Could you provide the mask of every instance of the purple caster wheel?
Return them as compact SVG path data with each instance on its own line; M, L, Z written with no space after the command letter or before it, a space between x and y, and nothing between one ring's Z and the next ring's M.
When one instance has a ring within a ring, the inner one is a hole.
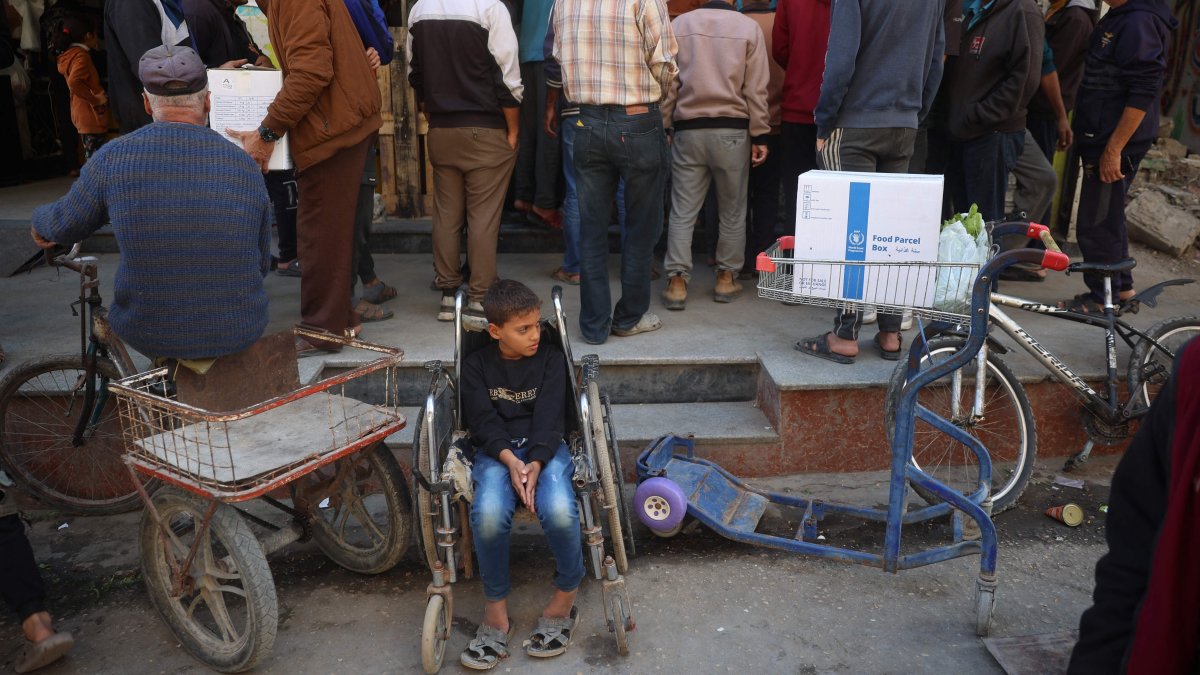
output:
M636 491L633 502L641 521L655 533L677 533L687 511L687 500L681 488L675 482L663 477L653 477L640 484Z

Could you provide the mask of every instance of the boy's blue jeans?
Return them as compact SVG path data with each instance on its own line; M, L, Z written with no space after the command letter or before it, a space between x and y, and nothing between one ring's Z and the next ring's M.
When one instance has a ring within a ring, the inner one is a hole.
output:
M483 452L477 452L472 472L475 497L470 516L473 537L486 599L494 602L506 598L511 590L509 560L512 520L518 501L507 466ZM585 575L582 551L580 523L576 498L572 483L573 467L567 444L563 443L540 472L536 487L535 502L538 517L554 557L556 566L554 586L567 593L577 588ZM514 442L512 451L524 462L529 450L523 443Z

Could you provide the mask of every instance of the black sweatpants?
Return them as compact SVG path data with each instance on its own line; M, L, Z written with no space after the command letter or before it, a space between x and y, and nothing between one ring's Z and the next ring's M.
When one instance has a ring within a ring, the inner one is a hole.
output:
M1083 177L1076 229L1078 245L1085 261L1092 263L1116 263L1128 257L1128 235L1125 214L1126 197L1145 152L1134 155L1122 155L1121 160L1121 170L1125 177L1113 183L1102 183L1099 177L1099 157L1084 157L1083 162ZM1103 275L1085 274L1084 279L1095 300L1100 303L1104 300ZM1131 272L1125 272L1113 277L1112 290L1115 298L1117 293L1134 289Z
M21 621L36 613L46 611L44 584L34 558L33 551L26 535L24 524L16 513L5 517L0 517L0 596Z

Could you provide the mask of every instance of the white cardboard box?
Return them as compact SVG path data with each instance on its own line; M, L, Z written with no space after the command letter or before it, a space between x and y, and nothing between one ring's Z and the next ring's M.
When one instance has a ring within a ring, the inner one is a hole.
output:
M237 131L257 130L267 111L282 86L282 71L267 69L239 68L235 69L209 69L208 74L212 105L210 113L210 127L240 146L239 142L226 133L227 128ZM269 170L287 170L293 167L290 155L288 137L286 133L280 140L276 142L268 166Z
M872 173L809 171L799 176L794 257L797 261L902 262L937 262L943 188L943 176ZM936 273L932 266L825 264L796 263L793 270L794 293L806 296L863 303L931 307L933 303Z

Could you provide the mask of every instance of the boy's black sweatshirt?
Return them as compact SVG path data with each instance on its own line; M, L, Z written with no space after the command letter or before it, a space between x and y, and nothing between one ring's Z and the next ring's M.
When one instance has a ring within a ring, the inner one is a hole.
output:
M506 359L501 356L498 344L494 342L464 358L461 380L463 410L473 445L497 460L504 449L511 449L511 440L522 438L527 439L529 449L527 462L539 461L544 465L552 458L564 436L566 382L565 357L561 350L549 340L542 340L535 356L517 359Z
M993 132L1024 132L1026 124L1026 109L1040 83L1045 24L1041 14L1031 0L987 0L976 10L972 10L972 3L966 3L959 54L947 60L942 86L947 94L947 131L953 139L971 140Z

